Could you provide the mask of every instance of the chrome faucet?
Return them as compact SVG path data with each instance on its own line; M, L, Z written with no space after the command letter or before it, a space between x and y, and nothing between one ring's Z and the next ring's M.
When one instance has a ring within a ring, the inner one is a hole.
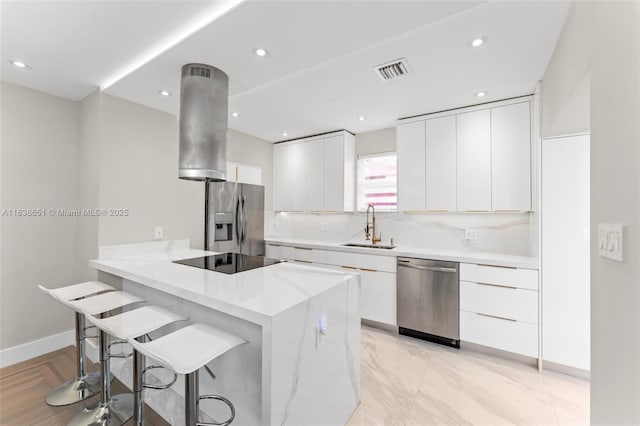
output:
M376 245L376 243L381 241L381 234L376 238L376 226L375 209L373 205L369 204L367 208L366 216L366 220L365 235L366 240L371 240L372 244ZM370 231L369 212L370 208L372 210L371 233Z

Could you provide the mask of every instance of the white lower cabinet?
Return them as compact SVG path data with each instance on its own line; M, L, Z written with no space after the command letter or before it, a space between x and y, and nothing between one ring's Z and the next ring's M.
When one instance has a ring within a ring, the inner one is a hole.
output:
M282 251L282 246L280 245L267 243L265 246L265 257L275 259L281 259L283 258Z
M282 246L267 244L266 249L267 257L280 258L298 262L311 263L321 267L326 266L333 269L349 272L359 272L361 281L360 308L362 318L393 326L397 325L396 310L396 258L392 256L373 255L327 250L288 246Z
M460 311L460 334L461 340L531 357L538 358L538 325L489 316L484 314Z
M497 267L493 266L460 263L460 337L462 341L481 345L535 358L539 358L539 308L538 271L526 269Z
M396 310L396 274L387 272L377 271L360 270L361 278L361 293L360 297L361 317L365 319L371 320L391 325L397 325Z

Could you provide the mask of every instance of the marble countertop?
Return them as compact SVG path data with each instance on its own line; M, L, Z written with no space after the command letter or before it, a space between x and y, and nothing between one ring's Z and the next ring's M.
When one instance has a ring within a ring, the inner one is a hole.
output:
M355 241L342 242L332 241L311 240L301 239L289 239L267 238L265 243L280 245L301 247L323 249L356 253L365 253L371 255L378 255L400 257L409 257L460 262L467 263L475 263L537 270L539 262L536 257L510 255L495 253L439 250L414 248L403 246L398 246L393 249L378 249L355 247L347 247L342 244L357 242ZM371 243L363 240L356 243Z
M263 324L269 321L275 315L330 289L351 278L355 275L311 266L288 263L282 263L229 275L174 263L171 261L209 255L218 253L189 248L189 240L179 240L101 247L98 259L88 261L91 267L165 292L170 294L254 323Z

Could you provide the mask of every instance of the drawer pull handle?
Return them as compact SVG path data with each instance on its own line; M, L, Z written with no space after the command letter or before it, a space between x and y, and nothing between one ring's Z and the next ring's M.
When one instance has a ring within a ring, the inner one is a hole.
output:
M310 261L302 260L297 260L296 258L295 262L306 263L311 264L314 262Z
M342 268L349 269L354 269L352 270L358 269L358 268L350 266L341 265Z
M487 267L496 268L511 269L515 270L519 268L513 267L496 265L482 264L477 264L477 266Z
M361 271L376 272L378 271L376 270L364 268L359 268Z
M312 248L302 247L293 247L294 249L301 250L312 250Z
M494 284L479 282L476 283L476 284L485 286L498 287L507 289L511 289L515 290L519 289L517 287L500 285L498 284Z
M398 266L408 268L438 272L456 273L458 271L456 268L440 267L436 267L426 266L416 265L408 263L404 263L404 260L399 262L403 262L403 264Z
M509 321L513 322L517 322L517 320L503 317L492 315L480 313L476 313L476 315L492 318Z

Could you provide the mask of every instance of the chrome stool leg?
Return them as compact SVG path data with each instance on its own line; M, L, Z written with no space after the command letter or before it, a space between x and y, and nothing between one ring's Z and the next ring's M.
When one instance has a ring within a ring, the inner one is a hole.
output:
M98 425L102 426L115 425L121 425L131 419L134 411L132 394L122 394L111 396L110 379L110 357L108 347L108 335L100 329L99 334L99 345L101 366L100 377L102 384L102 393L101 400L85 408L73 418L69 424L71 426L77 426Z
M235 407L228 399L219 395L204 395L200 396L199 389L199 370L196 370L191 373L185 375L185 426L227 426L232 423L235 417ZM226 420L220 423L212 422L213 423L202 422L198 420L199 408L199 400L217 400L222 402L227 405L230 410L230 417ZM215 381L215 376L205 364L206 369Z
M51 406L63 406L79 402L88 398L96 394L100 391L100 372L95 372L87 374L85 368L86 358L85 341L86 337L85 328L85 316L79 313L75 313L75 325L76 357L77 369L76 378L66 382L51 391L46 398L46 403Z

